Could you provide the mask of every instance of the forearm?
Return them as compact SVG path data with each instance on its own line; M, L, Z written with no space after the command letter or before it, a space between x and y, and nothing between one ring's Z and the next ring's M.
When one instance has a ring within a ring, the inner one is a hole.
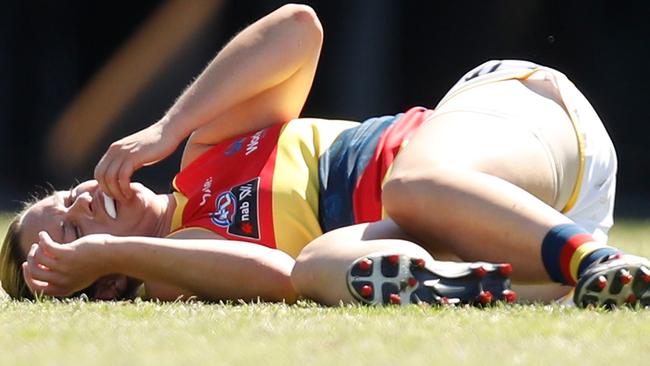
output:
M106 244L105 252L113 271L149 282L163 283L186 290L204 300L253 299L259 298L269 301L282 301L293 302L296 296L290 280L290 274L295 261L286 254L280 251L249 243L217 240L171 239L143 237L114 237Z
M206 124L211 123L221 115L233 109L238 105L296 77L305 69L315 69L322 41L322 31L317 18L311 9L305 6L289 5L277 10L254 23L242 31L223 48L200 75L188 88L159 122L170 133L182 139ZM297 101L290 98L280 98L266 111L269 115L278 114L277 119L295 117L300 112L313 78L313 70L307 70L309 75L300 76L298 83L306 84L306 90L299 90ZM231 124L225 119L223 124L211 130L211 135L218 134L222 136L210 136L219 142L228 137L265 127L262 120L252 121L252 125Z

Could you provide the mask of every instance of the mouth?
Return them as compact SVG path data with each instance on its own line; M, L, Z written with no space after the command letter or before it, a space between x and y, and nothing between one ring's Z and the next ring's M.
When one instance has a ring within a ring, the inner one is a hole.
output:
M112 219L116 219L117 217L117 213L116 204L114 199L103 192L100 193L102 193L103 203L103 207L108 216L112 218Z

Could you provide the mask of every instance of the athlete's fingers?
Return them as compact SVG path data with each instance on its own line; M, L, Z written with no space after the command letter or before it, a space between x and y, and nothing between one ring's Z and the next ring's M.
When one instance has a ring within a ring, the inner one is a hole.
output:
M40 231L38 235L39 237L38 247L43 250L45 255L49 256L54 259L59 258L60 256L65 254L64 246L54 241L49 235L46 231Z
M29 260L30 256L31 256L36 264L42 265L51 269L55 268L57 267L57 263L56 259L52 256L50 254L46 253L44 249L42 249L40 245L36 244L39 250L36 250L33 254L30 252L27 257Z
M38 243L33 243L30 247L30 248L27 254L27 257L32 256L38 249Z
M28 266L27 262L22 263L23 272L23 276L27 285L31 291L34 295L61 296L66 296L72 293L71 292L55 284L39 280L34 278L32 271Z
M105 193L112 197L117 199L121 197L115 193L117 184L117 179L116 175L119 168L119 162L115 161L115 159L112 159L109 165L106 166L104 176Z
M64 277L60 274L55 272L50 271L47 267L42 266L35 262L33 257L31 258L28 257L27 264L30 275L33 280L55 285L64 283L65 281Z
M35 280L32 276L29 266L27 262L23 262L22 267L23 273L23 277L27 286L33 294L43 293L45 289L47 289L48 284L46 282Z
M119 185L122 195L130 200L132 193L130 185L131 177L134 171L133 164L128 160L123 162L120 168L118 176L118 181Z
M44 231L40 231L38 235L39 235L38 249L44 256L39 258L44 262L43 264L47 263L47 267L53 271L65 274L70 270L66 259L74 250L71 246L58 243L51 238L48 233Z
M29 267L32 268L41 267L45 267L45 265L41 263L39 263L36 259L36 253L41 252L43 252L39 250L39 245L35 242L30 248L30 249L26 257L26 261Z
M108 192L108 188L106 184L106 172L107 166L111 163L107 153L105 153L95 168L94 177L97 181L101 190L104 192Z
M118 180L119 180L118 174L122 163L121 159L114 159L111 163L107 168L105 176L105 184L107 188L106 193L113 198L119 201L124 201L125 197L122 193L120 189Z
M27 254L25 262L29 265L32 263L35 252L38 250L38 244L34 243L33 243L30 248L30 249Z

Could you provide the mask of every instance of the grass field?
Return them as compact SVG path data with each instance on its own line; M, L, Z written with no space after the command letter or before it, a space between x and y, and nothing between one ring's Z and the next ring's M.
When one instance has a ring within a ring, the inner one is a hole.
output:
M15 302L0 298L0 365L85 364L101 365L140 364L173 365L182 364L263 365L407 365L430 364L543 365L647 365L650 361L650 311L619 310L610 312L540 305L522 306L499 306L488 309L463 308L395 307L377 308L359 307L325 308L307 302L292 306L273 304L234 305L220 304L146 303L98 303L45 301L37 303ZM612 233L612 242L627 250L650 256L650 222L621 222ZM0 219L0 233L4 233L5 222Z

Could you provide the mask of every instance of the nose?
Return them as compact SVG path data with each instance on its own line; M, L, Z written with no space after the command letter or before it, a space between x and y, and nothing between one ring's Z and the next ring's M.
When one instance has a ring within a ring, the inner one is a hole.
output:
M92 197L89 192L83 192L77 196L71 206L69 207L68 214L72 215L76 218L84 217L91 218L94 216L92 206Z

